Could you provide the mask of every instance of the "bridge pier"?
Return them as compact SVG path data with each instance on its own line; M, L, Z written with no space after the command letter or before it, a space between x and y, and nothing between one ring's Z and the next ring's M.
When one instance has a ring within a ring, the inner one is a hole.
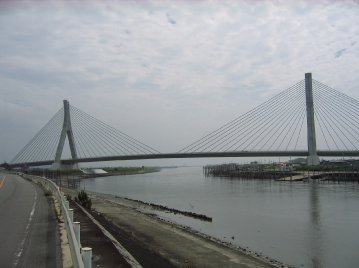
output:
M55 162L51 165L51 169L54 170L70 170L79 169L78 163L70 164L66 164L59 162Z
M321 164L317 153L316 142L315 126L314 111L313 97L312 86L312 74L310 73L306 73L305 76L305 88L306 98L307 120L307 134L308 150L307 165L313 166Z

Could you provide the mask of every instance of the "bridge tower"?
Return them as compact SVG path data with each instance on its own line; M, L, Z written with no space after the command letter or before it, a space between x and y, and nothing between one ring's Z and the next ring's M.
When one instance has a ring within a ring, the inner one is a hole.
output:
M63 100L64 108L64 118L63 125L60 137L55 156L55 160L53 166L54 169L60 169L64 167L61 163L61 157L63 150L64 145L66 136L67 135L69 143L71 154L72 159L77 159L77 154L74 139L73 130L72 132L71 119L70 114L69 103L67 100ZM77 164L69 166L65 167L67 168L77 168Z
M306 99L307 121L307 135L308 151L307 164L312 166L315 165L319 165L320 162L317 154L316 141L315 127L314 112L313 96L312 85L312 74L310 73L305 73L305 87Z

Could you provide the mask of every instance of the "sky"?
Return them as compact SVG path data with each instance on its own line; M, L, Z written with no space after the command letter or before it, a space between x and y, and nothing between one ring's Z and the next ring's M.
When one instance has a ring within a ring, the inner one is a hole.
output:
M304 73L311 71L313 78L359 100L359 1L222 1L218 0L176 1L157 0L135 1L0 1L0 161L10 161L62 106L63 99L69 100L70 104L162 152L176 152L217 128L260 104L304 78Z

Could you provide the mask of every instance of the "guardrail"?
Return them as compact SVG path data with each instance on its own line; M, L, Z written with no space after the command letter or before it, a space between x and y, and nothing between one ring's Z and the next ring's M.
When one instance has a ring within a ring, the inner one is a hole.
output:
M68 239L70 248L71 256L74 268L92 268L92 249L88 247L81 248L80 235L80 222L73 222L73 209L69 209L69 201L66 200L64 193L60 191L59 187L53 182L43 177L36 176L20 173L17 174L36 183L41 185L45 190L50 191L60 204L61 210L63 216Z

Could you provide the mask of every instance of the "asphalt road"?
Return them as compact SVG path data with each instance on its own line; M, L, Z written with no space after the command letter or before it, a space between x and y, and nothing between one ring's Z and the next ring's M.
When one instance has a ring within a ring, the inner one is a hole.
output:
M0 267L62 267L60 242L57 221L50 200L38 186L27 181L16 175L0 173Z

